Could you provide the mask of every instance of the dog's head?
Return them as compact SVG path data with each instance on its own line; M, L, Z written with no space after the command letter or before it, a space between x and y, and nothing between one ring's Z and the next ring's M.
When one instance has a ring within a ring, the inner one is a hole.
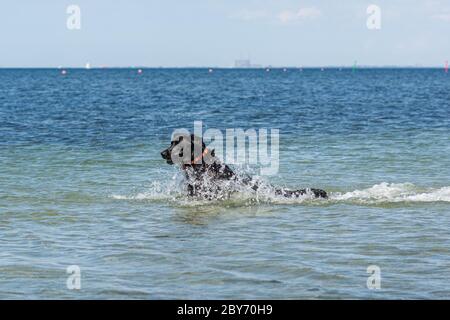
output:
M189 166L197 165L201 165L204 163L208 163L214 156L214 150L208 150L202 139L198 137L193 134L189 135L186 134L182 135L176 135L172 138L171 145L166 149L161 152L162 159L163 157L169 165L176 164L182 165L182 167Z

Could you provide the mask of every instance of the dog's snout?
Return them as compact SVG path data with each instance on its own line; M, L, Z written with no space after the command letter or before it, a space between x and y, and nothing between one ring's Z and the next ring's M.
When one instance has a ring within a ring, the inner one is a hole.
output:
M169 152L167 149L161 152L161 154L162 158L167 160L169 157Z

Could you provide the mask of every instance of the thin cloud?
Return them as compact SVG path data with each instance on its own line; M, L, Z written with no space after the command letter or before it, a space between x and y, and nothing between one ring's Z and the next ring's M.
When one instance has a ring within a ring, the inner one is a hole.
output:
M304 20L310 20L318 18L322 15L321 11L315 7L307 7L296 10L285 10L277 14L271 13L267 11L263 10L242 10L231 15L230 16L231 19L246 21L264 20L265 21L278 21L282 23L287 23Z
M321 11L318 8L314 7L308 7L306 8L302 8L296 11L294 10L285 10L278 14L278 20L283 23L288 23L296 21L305 20L310 20L318 18L322 15Z

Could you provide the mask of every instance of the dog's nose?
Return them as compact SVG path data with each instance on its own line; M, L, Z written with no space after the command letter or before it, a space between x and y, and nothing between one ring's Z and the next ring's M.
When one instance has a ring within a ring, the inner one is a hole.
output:
M168 159L169 153L167 149L163 151L162 150L161 155L163 159Z

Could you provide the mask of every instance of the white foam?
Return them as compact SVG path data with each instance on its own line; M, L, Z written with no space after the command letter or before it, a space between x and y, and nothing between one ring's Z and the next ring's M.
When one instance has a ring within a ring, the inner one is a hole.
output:
M157 201L160 200L171 200L175 199L181 195L182 193L178 179L178 175L174 175L169 182L152 181L145 191L141 192L134 193L126 195L116 194L111 195L110 197L117 200L138 200L136 201L151 200Z
M390 183L382 182L384 183L377 184L369 188L345 193L333 193L330 195L330 199L337 201L366 203L368 204L375 203L387 203L410 202L450 202L450 187L434 188L428 188L426 189L420 188L410 183Z
M416 203L445 202L450 202L450 186L438 188L421 188L409 183L390 183L384 182L365 189L351 191L349 192L333 192L329 193L329 199L316 199L312 193L308 193L297 198L287 198L281 195L277 195L273 187L259 180L260 186L256 192L247 185L228 183L220 188L224 188L218 192L215 185L211 185L211 192L205 196L210 199L188 197L186 191L177 177L174 177L169 183L153 182L145 191L127 195L114 194L110 197L117 200L146 201L166 201L183 206L193 206L210 205L214 203L229 205L252 205L261 203L274 204L311 204L352 203L366 205L395 203L406 202ZM209 183L205 180L205 184Z

